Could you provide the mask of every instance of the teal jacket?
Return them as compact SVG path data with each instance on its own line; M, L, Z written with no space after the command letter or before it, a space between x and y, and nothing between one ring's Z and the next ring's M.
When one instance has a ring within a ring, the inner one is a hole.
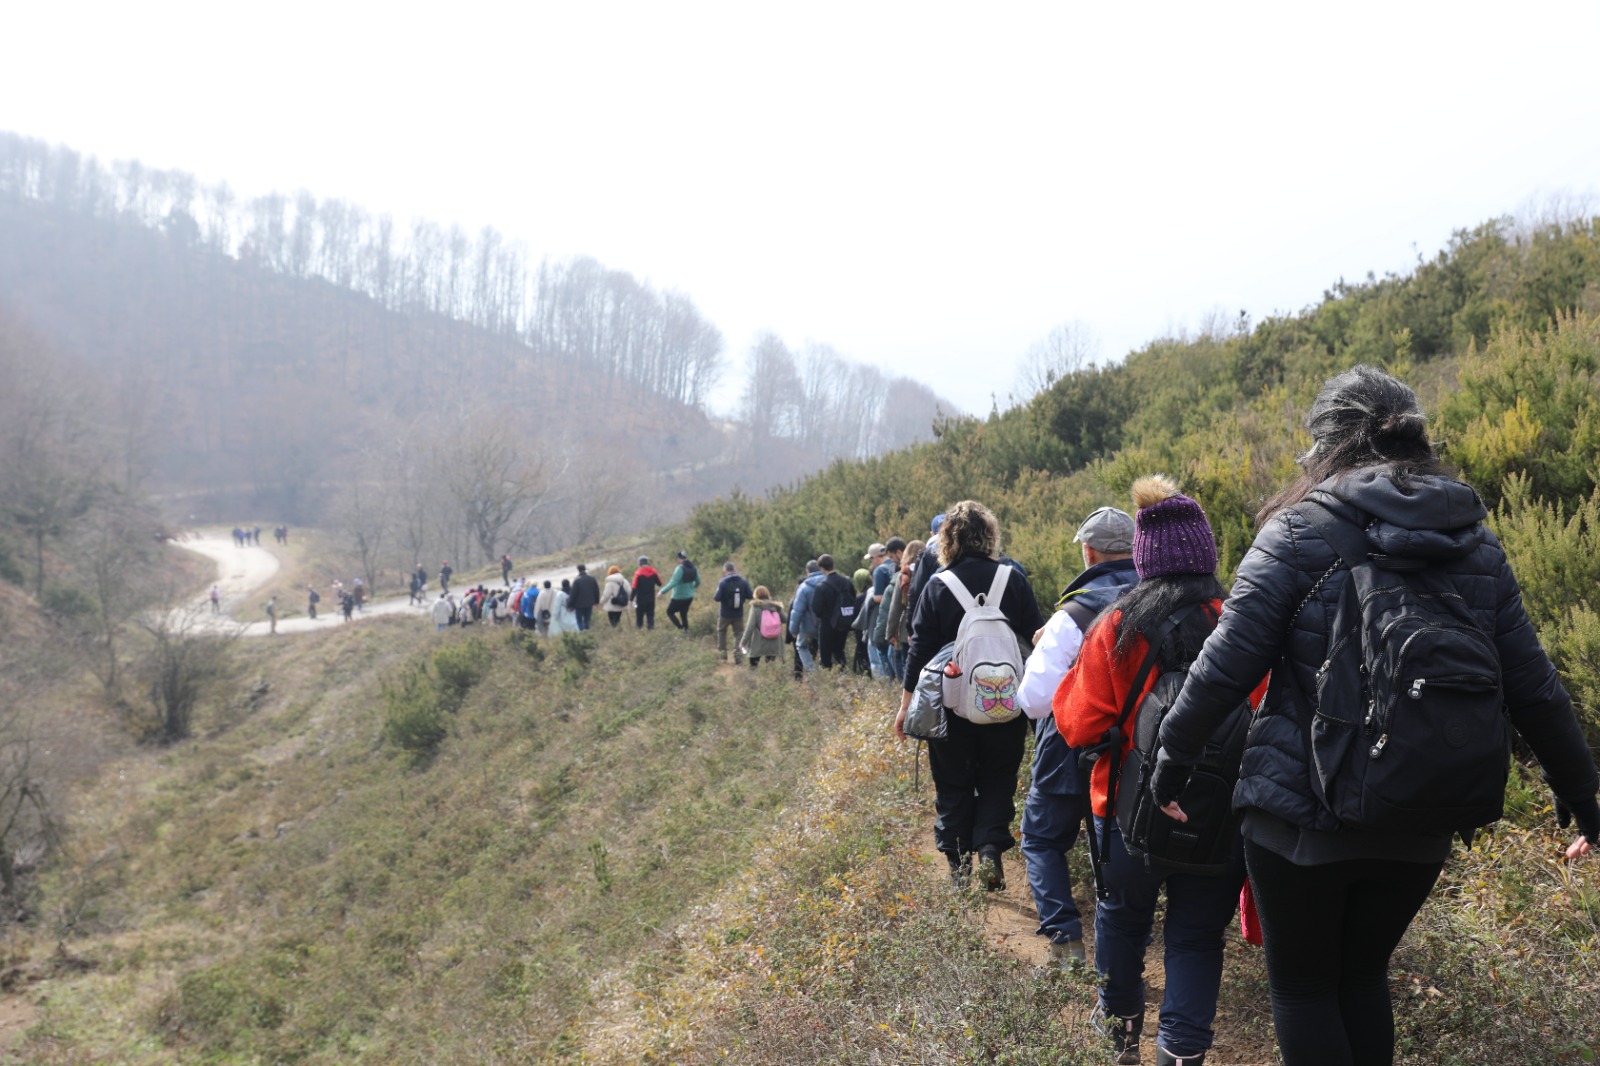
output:
M684 582L683 569L681 564L675 568L667 585L661 590L663 594L669 594L672 601L692 599L700 584L697 571L695 582Z

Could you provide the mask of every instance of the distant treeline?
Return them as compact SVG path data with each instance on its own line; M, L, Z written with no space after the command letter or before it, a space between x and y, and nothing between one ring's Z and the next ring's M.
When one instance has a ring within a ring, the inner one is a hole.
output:
M419 419L457 425L493 420L519 434L523 450L552 470L593 464L629 468L645 481L635 499L667 499L672 506L605 517L602 528L661 520L688 503L737 484L762 489L816 469L837 456L859 457L928 436L940 404L927 387L852 363L821 347L805 353L806 377L791 399L808 417L718 426L707 417L703 402L724 371L724 338L684 293L664 292L588 258L532 264L525 248L487 227L475 236L421 219L404 226L339 200L319 200L306 191L238 199L226 184L203 185L191 175L124 161L108 165L59 146L0 132L0 306L63 352L80 356L111 387L130 448L164 490L206 490L243 485L203 517L231 520L241 505L298 522L320 520L331 488L350 477L351 461L377 436L410 432ZM747 399L762 394L772 361L754 359Z
M691 542L708 562L736 554L754 578L785 585L820 550L844 557L892 534L926 538L930 518L960 498L982 499L1001 516L1007 552L1027 564L1045 609L1081 564L1072 533L1085 513L1104 503L1128 507L1127 488L1140 474L1171 473L1205 506L1221 543L1224 574L1230 576L1254 536L1256 511L1295 471L1294 456L1309 444L1302 424L1313 393L1328 376L1361 362L1384 366L1418 389L1444 454L1485 497L1542 636L1584 710L1592 738L1600 739L1600 619L1593 607L1600 575L1600 218L1521 223L1502 219L1456 234L1448 248L1408 273L1335 285L1313 308L1252 324L1245 319L1198 337L1159 339L1115 365L1073 371L1025 403L986 418L945 419L937 440L864 461L836 463L821 474L765 500L736 494L694 509Z

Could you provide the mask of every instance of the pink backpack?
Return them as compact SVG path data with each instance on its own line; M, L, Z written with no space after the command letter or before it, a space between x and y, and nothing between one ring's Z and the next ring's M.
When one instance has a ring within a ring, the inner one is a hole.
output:
M762 608L759 629L760 634L763 638L772 639L780 637L782 633L782 621L780 609L774 608Z

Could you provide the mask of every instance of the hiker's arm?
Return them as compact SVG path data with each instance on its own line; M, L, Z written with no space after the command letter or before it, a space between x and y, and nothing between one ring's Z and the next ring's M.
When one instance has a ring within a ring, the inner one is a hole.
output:
M1018 697L1025 713L1031 720L1039 720L1052 713L1052 700L1082 644L1083 636L1073 619L1063 611L1055 614L1042 628L1034 648L1026 662Z
M1236 705L1257 688L1283 655L1295 609L1309 588L1309 581L1302 587L1302 576L1285 519L1280 515L1264 529L1241 563L1217 627L1205 643L1178 698L1161 725L1160 739L1170 761L1186 765L1194 763L1209 738Z
M899 709L894 721L894 731L898 739L903 740L908 739L904 731L904 723L913 694L911 690L903 690Z

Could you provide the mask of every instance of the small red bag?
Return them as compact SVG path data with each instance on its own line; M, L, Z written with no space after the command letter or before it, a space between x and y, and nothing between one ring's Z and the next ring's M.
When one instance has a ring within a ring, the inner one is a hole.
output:
M1246 878L1240 893L1239 906L1241 932L1245 940L1252 945L1261 946L1263 942L1261 925L1250 881Z

